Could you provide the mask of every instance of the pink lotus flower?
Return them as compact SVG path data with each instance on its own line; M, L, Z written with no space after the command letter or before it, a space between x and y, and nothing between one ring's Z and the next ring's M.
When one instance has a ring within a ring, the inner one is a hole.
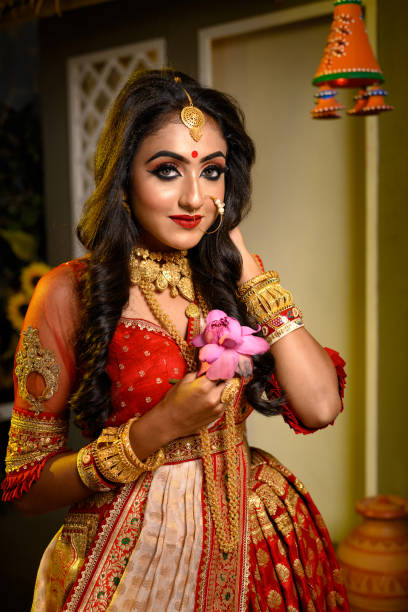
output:
M252 359L250 355L265 353L269 348L269 344L265 339L252 335L260 329L253 329L247 326L243 326L234 318L228 316L222 310L211 310L207 316L205 329L203 333L195 337L192 341L193 346L200 347L199 356L202 365L198 373L200 375L206 372L206 376L211 380L228 379L232 378L235 372L246 377L250 376L252 372Z

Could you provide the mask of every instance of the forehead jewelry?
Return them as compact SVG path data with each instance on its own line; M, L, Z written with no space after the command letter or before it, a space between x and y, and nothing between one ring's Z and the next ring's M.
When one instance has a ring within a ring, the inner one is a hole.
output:
M193 158L196 158L198 155L198 151L194 150L193 150L191 154Z
M202 135L202 129L205 123L205 119L204 115L201 110L194 106L191 97L185 88L182 88L188 99L189 104L181 109L181 119L184 125L189 128L189 132L194 141L198 142ZM174 82L181 83L180 77L175 77Z

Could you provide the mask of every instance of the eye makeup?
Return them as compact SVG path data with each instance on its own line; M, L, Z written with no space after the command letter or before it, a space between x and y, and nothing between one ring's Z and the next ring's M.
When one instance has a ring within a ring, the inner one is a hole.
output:
M151 170L147 171L161 180L167 181L176 179L177 177L181 177L182 175L177 166L177 165L170 162L165 162L160 164ZM215 164L210 164L201 170L200 176L208 180L215 181L217 180L226 172L227 168L225 165Z

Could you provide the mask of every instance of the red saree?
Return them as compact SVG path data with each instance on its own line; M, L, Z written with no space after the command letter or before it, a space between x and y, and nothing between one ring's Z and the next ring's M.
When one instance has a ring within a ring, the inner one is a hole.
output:
M252 411L241 392L235 402L237 464L240 494L240 536L238 548L230 554L219 552L204 490L199 436L177 439L166 447L166 464L153 474L144 474L135 482L108 493L95 494L72 507L63 526L45 552L39 571L33 605L33 611L175 610L200 612L243 611L347 611L349 607L329 535L321 517L302 483L273 457L264 451L249 448L244 437L244 423ZM37 479L45 462L56 453L66 451L67 402L75 381L72 339L78 315L75 285L82 263L71 262L54 270L41 281L28 311L24 326L27 348L21 343L18 349L29 360L30 344L36 340L29 328L38 329L41 346L52 352L58 365L48 386L54 390L50 397L33 407L32 397L16 379L16 400L11 428L7 464L8 475L2 486L4 500L18 499ZM142 415L159 401L170 387L169 379L185 376L186 365L176 344L166 332L155 324L139 319L120 319L111 344L107 369L112 382L113 413L107 425L119 425L136 414ZM218 485L221 507L226 509L223 421L219 419L209 428L215 481ZM287 405L283 407L283 417L296 432L308 433ZM338 372L341 394L344 382L343 362L336 352L329 351ZM275 394L279 396L279 388L275 380Z

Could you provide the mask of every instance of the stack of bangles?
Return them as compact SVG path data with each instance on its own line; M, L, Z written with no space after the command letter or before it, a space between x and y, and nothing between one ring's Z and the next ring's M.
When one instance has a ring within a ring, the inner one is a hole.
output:
M95 492L106 492L117 487L122 484L133 482L144 472L153 471L165 463L165 454L162 448L157 451L143 462L137 457L132 448L129 436L131 426L139 417L135 417L119 427L111 427L105 428L97 439L81 449L77 456L77 468L80 479L86 487Z
M246 306L247 310L257 321L261 327L262 334L271 345L293 331L303 326L302 313L294 304L291 292L283 288L280 284L280 279L278 273L274 271L269 271L261 275L255 277L246 282L238 288L238 297Z

